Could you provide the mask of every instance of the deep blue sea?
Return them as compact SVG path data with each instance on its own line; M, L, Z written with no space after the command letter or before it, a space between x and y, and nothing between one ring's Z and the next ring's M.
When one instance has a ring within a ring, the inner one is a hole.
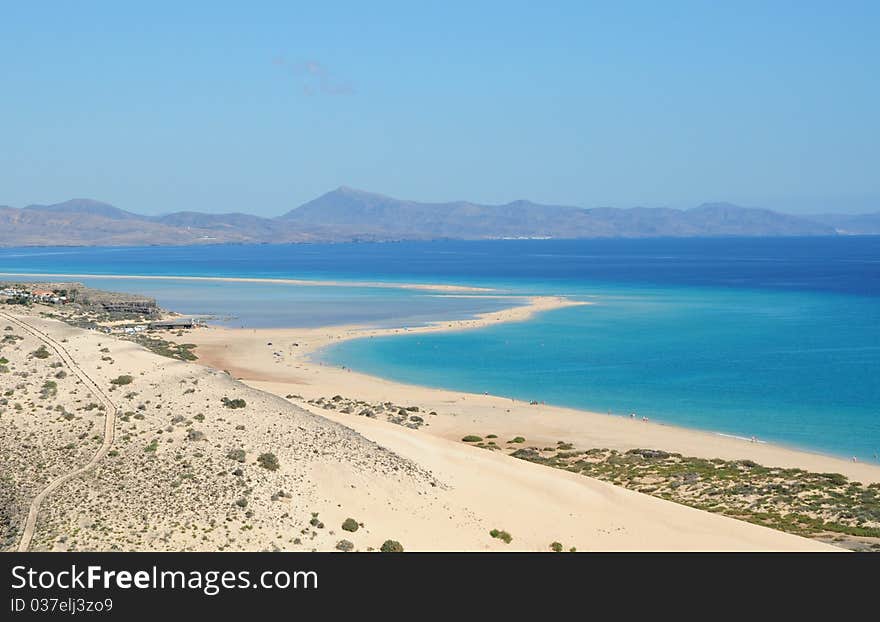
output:
M622 415L632 412L663 422L765 440L870 461L880 452L880 237L835 238L434 242L324 245L264 245L80 249L70 248L0 249L0 272L271 277L365 281L454 283L498 288L513 299L447 296L397 288L288 286L271 284L83 279L92 286L151 294L165 306L182 312L214 314L222 324L249 326L295 326L358 322L385 325L409 325L434 319L457 318L505 306L522 294L562 294L595 304L546 313L531 321L457 333L400 336L345 342L322 352L323 360L406 382L504 395Z

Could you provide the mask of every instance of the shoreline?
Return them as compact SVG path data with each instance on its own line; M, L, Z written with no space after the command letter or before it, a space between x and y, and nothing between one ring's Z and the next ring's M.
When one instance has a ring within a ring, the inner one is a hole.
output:
M301 364L328 384L292 385L289 371L279 375L284 383L239 382L206 361L173 360L132 342L45 316L55 307L4 307L13 326L3 353L11 373L27 369L34 382L16 389L16 396L30 407L4 412L11 433L4 435L0 461L5 471L16 474L15 485L9 488L13 520L6 531L5 547L21 544L36 551L131 550L209 551L219 550L338 551L375 551L390 539L402 543L406 551L549 551L555 541L579 551L842 551L836 541L811 539L648 495L597 479L479 449L426 429L413 429L381 419L324 410L282 391L289 388L331 393L358 390L347 372L320 365ZM199 329L187 334L196 340L236 339L213 346L232 363L252 349L254 357L239 359L266 377L275 356L262 340L266 331ZM83 392L77 371L88 374L110 397L104 411ZM112 450L96 456L95 426L110 426ZM49 496L39 509L32 540L25 541L26 515L44 493ZM34 353L54 342L63 343L71 358ZM60 416L45 417L42 400L51 400ZM358 533L337 530L349 519L359 521ZM419 413L436 425L447 413L440 414ZM491 536L496 529L512 535L512 542ZM65 485L47 489L57 475ZM77 476L94 463L90 477ZM408 406L409 395L393 393ZM543 299L542 308L562 302ZM60 374L57 362L73 373ZM101 528L82 528L98 520ZM530 314L520 309L515 318Z
M538 313L566 307L593 304L554 296L532 296L526 305L485 313L463 320L436 321L416 327L374 328L357 324L311 328L232 328L212 326L191 333L187 340L196 343L200 363L229 372L234 378L280 396L302 395L302 406L326 417L329 411L314 407L306 400L337 395L360 400L406 402L437 413L429 419L428 433L458 442L464 435L488 433L526 437L528 444L555 443L562 439L584 449L605 447L613 449L653 448L709 459L749 459L765 465L821 472L837 472L864 484L880 482L880 466L865 462L853 462L838 456L763 440L756 442L733 434L636 419L570 407L538 404L499 395L471 393L422 385L412 385L315 361L314 355L324 348L340 341L407 334L418 334L478 329L498 323L526 321ZM360 417L338 419L344 423Z
M318 280L263 277L225 277L203 276L155 275L125 275L74 273L22 273L0 272L0 277L69 278L106 279L125 280L173 280L219 282L259 283L328 287L361 287L416 290L446 292L495 292L500 290L482 287L444 284L404 283L373 281Z

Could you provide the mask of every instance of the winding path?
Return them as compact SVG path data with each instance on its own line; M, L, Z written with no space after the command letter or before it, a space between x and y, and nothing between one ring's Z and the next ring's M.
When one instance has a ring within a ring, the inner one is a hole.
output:
M106 455L113 443L116 418L118 411L116 406L96 382L81 368L63 345L43 331L24 321L8 313L0 311L0 317L40 340L55 352L70 370L95 396L105 407L104 437L101 445L89 461L85 465L56 478L43 487L31 502L18 548L19 553L27 551L33 537L41 504L49 494L65 483L93 469Z

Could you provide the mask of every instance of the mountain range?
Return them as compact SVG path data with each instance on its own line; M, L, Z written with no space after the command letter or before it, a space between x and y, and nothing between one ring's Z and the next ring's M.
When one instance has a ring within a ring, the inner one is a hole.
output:
M277 217L267 218L241 213L218 214L187 211L155 216L139 215L92 199L75 199L51 205L32 205L22 208L0 207L0 246L60 246L181 245L215 243L275 243L515 238L615 238L750 236L823 236L880 234L880 213L853 215L829 214L798 216L762 209L741 207L727 203L707 203L691 209L653 208L587 208L537 204L524 199L501 205L485 205L469 202L428 203L397 199L342 186Z

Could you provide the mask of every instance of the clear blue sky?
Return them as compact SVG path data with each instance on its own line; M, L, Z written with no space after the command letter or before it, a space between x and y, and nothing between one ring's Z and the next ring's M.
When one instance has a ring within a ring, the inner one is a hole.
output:
M189 209L277 214L342 184L420 201L464 199L495 203L518 199L586 206L688 206L722 200L789 211L880 211L880 2L746 2L435 2L203 2L81 2L3 2L0 28L0 204L19 206L87 196L147 214Z

